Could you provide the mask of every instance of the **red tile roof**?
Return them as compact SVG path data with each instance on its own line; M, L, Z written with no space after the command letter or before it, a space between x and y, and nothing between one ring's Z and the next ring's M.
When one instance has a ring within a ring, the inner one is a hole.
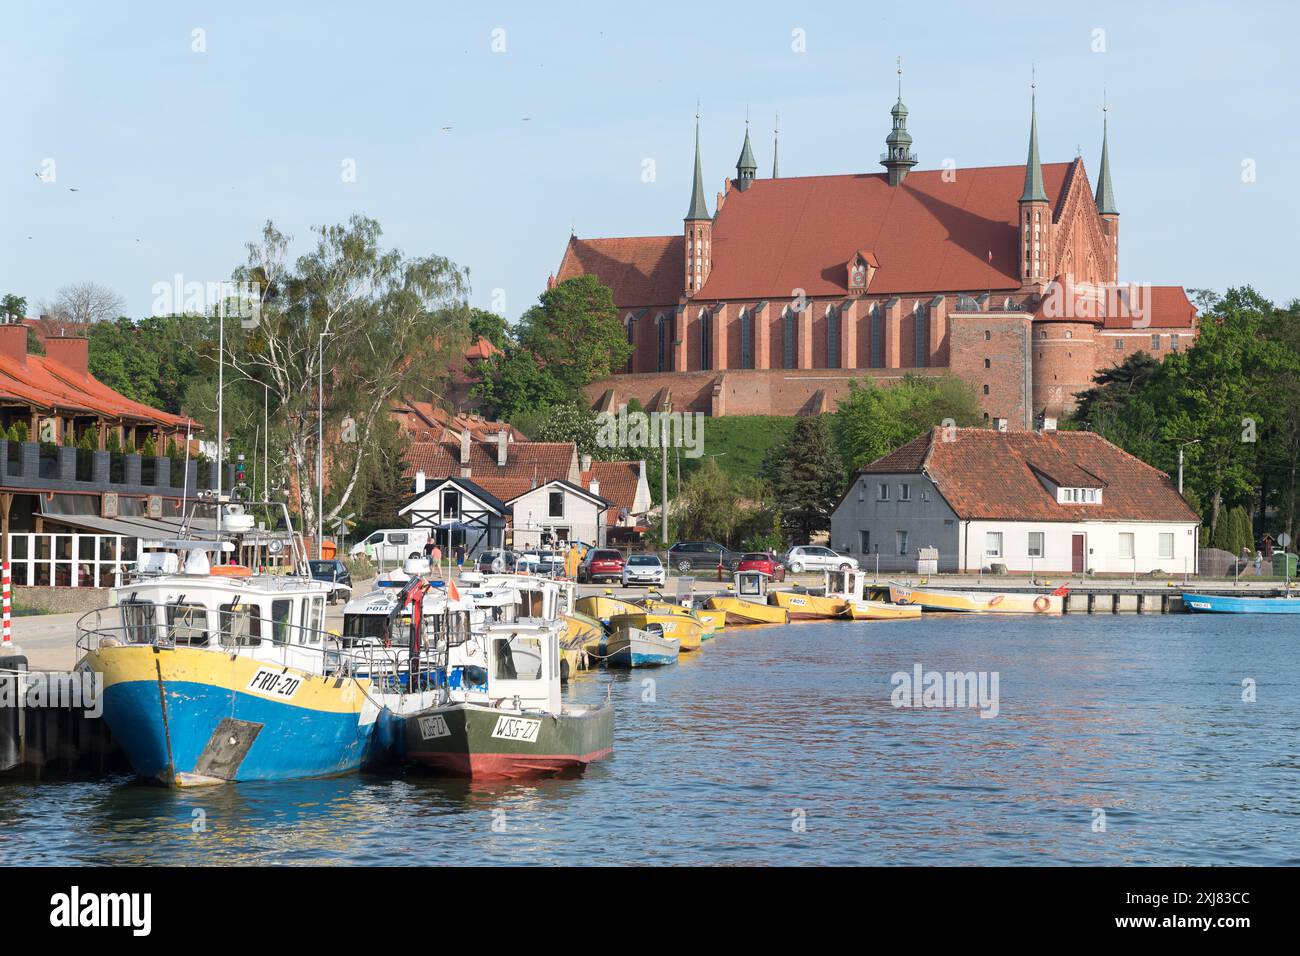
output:
M581 481L583 487L589 489L593 479L599 483L598 495L610 503L611 507L606 516L608 524L618 524L620 509L625 509L629 515L633 513L640 474L639 463L634 461L592 461L590 469L582 474Z
M86 415L100 415L112 419L122 418L171 426L183 426L189 420L128 399L89 375L82 375L45 356L28 355L25 361L19 361L11 356L0 354L0 397L9 398L44 408Z
M495 440L498 433L504 429L512 441L525 441L528 437L508 423L492 421L479 417L450 412L430 402L405 402L394 408L391 415L413 441L458 441L462 431L469 431L472 437L479 440Z
M1092 321L1106 329L1117 331L1152 328L1195 329L1197 322L1197 311L1188 298L1184 289L1177 286L1139 286L1130 290L1123 285L1106 290L1095 287L1080 286L1066 291L1062 278L1058 277L1048 287L1047 292L1039 302L1034 313L1035 321Z
M712 233L712 271L696 299L789 298L798 287L811 296L847 293L847 263L857 250L873 256L880 263L868 290L873 295L1019 288L1018 199L1024 187L1024 165L960 169L946 182L943 170L913 171L898 187L891 187L885 173L754 180L748 191L731 189L714 221ZM1044 164L1043 177L1050 201L1061 197L1070 163Z
M615 305L619 308L677 304L685 287L684 235L668 236L593 239L583 240L571 236L556 279L562 281L581 275L592 274L613 291Z
M491 478L511 478L544 481L556 478L569 479L577 474L577 453L575 443L553 443L517 441L507 446L507 462L504 468L497 466L498 450L496 441L470 441L470 478L487 489L486 481ZM460 456L461 446L458 441L417 441L411 443L408 449L404 474L409 477L422 470L430 480L461 474Z
M936 428L860 470L860 474L926 473L960 519L1047 521L1109 520L1199 522L1199 517L1178 493L1168 475L1143 462L1094 433L1074 431L1028 432L1002 432L986 429L957 429L945 440L944 428ZM1041 482L1035 472L1070 482L1088 477L1096 480L1082 486L1103 488L1101 504L1060 504Z

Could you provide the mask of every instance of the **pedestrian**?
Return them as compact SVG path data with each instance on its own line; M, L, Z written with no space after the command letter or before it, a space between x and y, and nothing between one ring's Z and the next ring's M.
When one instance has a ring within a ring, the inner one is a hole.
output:
M1254 559L1254 567L1256 575L1262 574L1263 558L1263 554L1258 549Z
M456 565L459 570L462 567L465 556L465 547L463 543L455 546L455 555Z
M442 548L433 540L430 552L431 563L435 565L440 564L443 557Z

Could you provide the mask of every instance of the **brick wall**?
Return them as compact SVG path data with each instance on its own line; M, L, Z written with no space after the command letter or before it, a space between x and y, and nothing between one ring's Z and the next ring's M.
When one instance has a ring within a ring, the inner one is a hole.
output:
M1029 401L1031 361L1029 347L1031 324L1029 316L1017 313L960 313L948 317L951 371L974 385L983 410L989 418L1006 418L1009 429L1018 430L1033 427Z

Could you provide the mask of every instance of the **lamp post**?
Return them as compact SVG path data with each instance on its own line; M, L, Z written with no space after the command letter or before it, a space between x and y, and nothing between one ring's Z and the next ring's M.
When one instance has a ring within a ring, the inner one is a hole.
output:
M1183 449L1188 446L1201 443L1199 439L1197 440L1191 440L1183 443L1178 446L1178 491L1181 497L1183 493L1184 457Z

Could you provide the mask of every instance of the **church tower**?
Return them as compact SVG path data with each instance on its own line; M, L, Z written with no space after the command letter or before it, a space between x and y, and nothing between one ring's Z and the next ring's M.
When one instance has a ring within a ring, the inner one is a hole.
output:
M685 272L684 295L689 298L703 286L708 277L711 266L711 241L712 219L707 208L703 183L699 136L699 116L697 112L696 123L694 176L690 205L684 220L685 250Z
M1020 277L1022 284L1028 285L1046 282L1052 278L1052 215L1044 185L1036 132L1036 95L1031 84L1031 129L1023 192L1019 200L1021 261Z
M747 119L745 134L742 151L736 165L737 175L736 182L738 187L742 192L747 190L752 184L757 172L757 168L751 146Z
M918 162L917 155L911 151L912 139L906 128L907 110L901 99L901 58L898 65L899 84L898 98L891 110L892 128L886 140L887 150L881 154L880 163L888 170L888 181L891 186L897 186L903 182L907 174Z
M1108 156L1108 135L1106 117L1107 109L1103 105L1103 141L1095 197L1096 210L1101 220L1102 231L1107 241L1110 258L1106 268L1105 280L1114 283L1118 282L1118 245L1119 215L1115 202Z

